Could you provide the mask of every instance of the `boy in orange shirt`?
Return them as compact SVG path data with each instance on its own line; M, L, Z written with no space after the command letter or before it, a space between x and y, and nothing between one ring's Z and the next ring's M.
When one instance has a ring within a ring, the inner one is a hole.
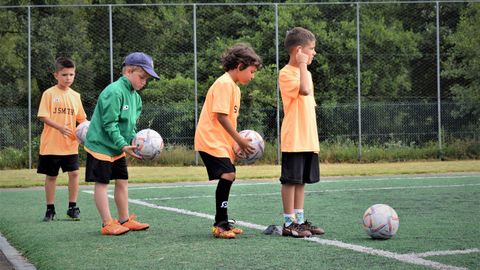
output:
M313 234L323 234L324 230L309 223L304 217L304 195L305 183L311 184L319 181L319 143L317 129L312 76L307 67L312 61L316 54L315 49L316 40L314 35L306 29L300 27L296 27L287 32L285 40L285 46L289 54L289 63L279 72L279 85L281 93L284 111L284 117L281 129L281 142L282 160L280 181L282 185L281 192L284 215L283 236L309 237Z
M215 195L216 215L211 234L218 238L235 238L237 234L244 233L241 229L232 226L233 222L229 222L227 212L230 189L236 176L234 163L235 157L233 146L235 141L246 153L252 153L254 149L248 139L241 137L236 130L237 124L237 118L239 114L241 93L237 83L246 84L253 79L256 71L261 65L261 59L249 45L240 43L233 46L223 54L221 60L225 73L215 81L208 91L195 133L195 150L199 152L204 163L210 180L219 180Z
M37 117L45 124L41 135L37 173L46 174L45 187L47 210L43 221L52 221L56 215L54 203L55 199L56 181L60 167L63 172L68 172L69 183L68 187L69 193L69 206L67 212L67 216L74 220L79 220L80 209L76 205L79 187L79 170L78 143L75 136L75 132L76 124L86 121L86 115L81 101L80 94L70 88L75 78L75 65L71 59L63 57L56 58L54 77L57 81L56 85L46 90L42 95Z

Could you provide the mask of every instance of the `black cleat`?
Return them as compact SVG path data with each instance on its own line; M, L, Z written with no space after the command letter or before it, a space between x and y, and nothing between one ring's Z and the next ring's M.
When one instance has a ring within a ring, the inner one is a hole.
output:
M55 210L51 209L47 209L46 214L45 212L45 216L43 220L44 222L48 222L54 220L54 218L56 214Z
M67 211L67 217L68 217L75 221L79 221L80 219L80 209L77 207L69 207L69 209Z
M321 235L325 234L325 233L324 229L321 228L313 225L313 224L307 221L304 222L304 223L300 225L304 230L310 231L312 235Z
M285 236L291 236L296 238L300 238L309 237L313 234L310 231L306 230L300 225L294 222L295 223L293 223L287 227L284 225L282 231L282 235Z

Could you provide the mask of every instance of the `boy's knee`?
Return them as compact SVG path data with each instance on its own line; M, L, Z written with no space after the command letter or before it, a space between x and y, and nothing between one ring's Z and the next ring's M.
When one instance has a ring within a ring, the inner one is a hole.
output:
M223 173L221 176L221 178L226 180L233 181L234 181L236 176L235 173L236 172L233 172L229 173Z

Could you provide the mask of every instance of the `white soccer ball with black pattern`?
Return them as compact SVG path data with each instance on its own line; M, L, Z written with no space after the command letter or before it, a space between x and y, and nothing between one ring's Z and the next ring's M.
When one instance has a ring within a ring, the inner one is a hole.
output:
M365 230L369 236L375 239L389 239L394 236L397 232L399 225L399 218L396 212L393 208L388 205L384 204L375 204L368 208L365 212L363 216L363 226Z
M132 145L136 146L135 153L140 156L145 160L154 160L160 155L163 150L164 146L163 139L159 133L152 129L144 129L138 132L137 132L132 142Z
M235 141L235 143L233 147L233 150L236 156L237 160L243 162L248 163L252 163L260 159L263 155L265 147L265 144L263 139L261 135L257 132L253 130L243 130L239 132L240 136L251 139L251 143L255 149L253 153L251 154L246 154L239 146Z
M75 133L77 141L81 144L84 144L86 139L86 137L90 123L90 121L86 120L78 125L75 130Z

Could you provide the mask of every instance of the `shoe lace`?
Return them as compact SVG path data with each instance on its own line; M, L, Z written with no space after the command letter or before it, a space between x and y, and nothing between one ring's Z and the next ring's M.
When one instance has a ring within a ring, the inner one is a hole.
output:
M138 223L140 222L136 221L137 216L133 214L131 215L130 215L127 221L128 222Z
M307 230L306 227L307 226L302 226L302 224L295 223L291 223L293 224L292 229L293 230L299 231L303 231ZM305 222L304 225L306 224Z

